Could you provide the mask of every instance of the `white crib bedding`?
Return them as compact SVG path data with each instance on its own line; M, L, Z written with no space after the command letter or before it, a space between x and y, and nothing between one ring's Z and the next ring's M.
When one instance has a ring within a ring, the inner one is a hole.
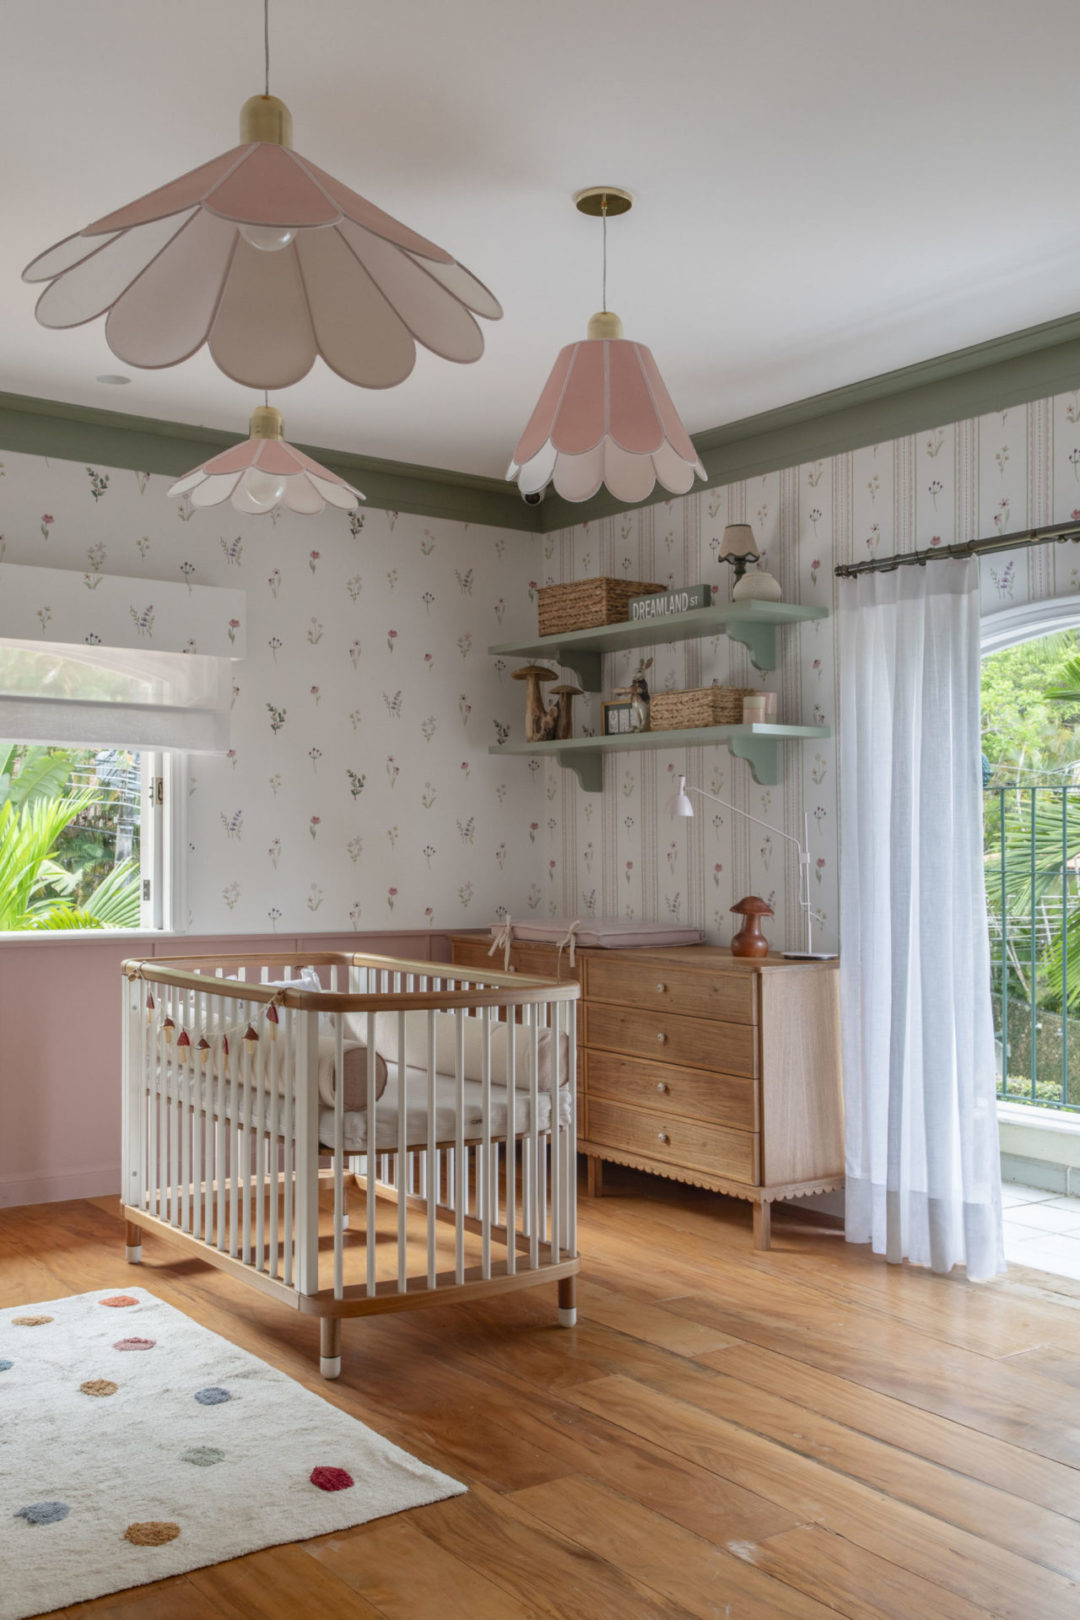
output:
M233 1117L233 1089L229 1079L220 1088L215 1077L170 1067L158 1076L161 1099L191 1107L201 1100L202 1111L213 1114L220 1094L226 1121ZM409 1150L426 1148L428 1140L428 1076L426 1068L406 1068L406 1145ZM397 1063L389 1062L385 1088L376 1103L375 1150L390 1152L398 1147L399 1080ZM457 1135L456 1103L457 1083L453 1077L436 1074L436 1142L452 1145ZM482 1129L482 1083L466 1079L463 1084L464 1107L463 1138L478 1140ZM271 1099L265 1089L249 1102L245 1085L238 1079L236 1090L236 1115L245 1127L251 1113L264 1129L270 1125ZM343 1146L348 1153L365 1152L368 1145L367 1108L343 1112ZM489 1137L505 1141L510 1123L507 1087L490 1085ZM518 1089L514 1093L513 1134L532 1130L532 1093ZM333 1147L335 1109L320 1105L318 1121L319 1137L324 1149ZM539 1090L537 1097L537 1130L544 1133L551 1128L552 1093ZM570 1098L568 1088L562 1086L558 1092L560 1125L570 1124ZM283 1127L284 1099L280 1096L274 1099L274 1127L280 1135Z
M406 1144L409 1149L425 1149L428 1142L428 1074L425 1068L409 1067L405 1070L406 1122ZM398 1147L399 1079L397 1065L389 1061L387 1086L376 1107L375 1150L390 1152ZM456 1081L451 1077L436 1074L435 1141L452 1145L457 1133ZM464 1103L463 1138L475 1140L480 1137L482 1125L482 1083L466 1079L463 1085ZM507 1087L494 1085L490 1087L489 1130L492 1139L506 1140L510 1122ZM349 1153L368 1150L367 1110L344 1112L343 1145ZM532 1130L531 1095L519 1089L514 1094L513 1134ZM540 1090L537 1097L537 1131L549 1131L552 1115L552 1093ZM319 1133L322 1144L332 1146L334 1139L334 1109L320 1108ZM564 1126L570 1122L570 1097L566 1087L559 1091L559 1120Z

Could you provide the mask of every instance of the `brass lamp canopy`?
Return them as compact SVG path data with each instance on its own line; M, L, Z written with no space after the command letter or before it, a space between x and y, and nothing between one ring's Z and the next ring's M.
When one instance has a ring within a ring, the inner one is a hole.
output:
M629 211L634 203L631 194L623 188L612 186L592 186L575 193L574 198L575 205L581 213L594 217L604 217L613 218Z
M255 408L252 413L249 430L251 439L283 439L283 418L281 412L275 407L264 405Z
M292 148L292 121L291 112L283 101L273 95L259 94L249 98L242 106L240 116L240 139L243 144L258 142L274 144L288 148Z
M589 340L608 339L616 340L623 338L623 327L620 317L613 312L605 310L595 313L588 322L587 335Z

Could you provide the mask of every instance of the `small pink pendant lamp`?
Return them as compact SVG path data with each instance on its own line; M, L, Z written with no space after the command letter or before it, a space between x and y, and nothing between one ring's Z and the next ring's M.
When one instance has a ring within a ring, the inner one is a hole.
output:
M256 408L252 415L249 438L205 462L172 484L166 494L171 497L187 496L194 508L211 507L228 502L238 511L249 514L268 514L280 506L300 514L318 514L327 502L343 510L355 510L363 494L317 462L283 440L283 423L280 411L267 405Z
M516 448L506 476L518 482L522 496L537 496L550 482L563 499L577 503L592 498L604 484L617 499L633 503L647 498L656 482L675 495L689 492L696 476L704 479L707 474L670 398L650 350L645 345L624 339L621 319L606 308L589 319L587 339L565 346L560 352L532 416ZM608 216L629 211L630 194L613 187L585 189L574 199L581 212L602 217L604 228L604 301L606 305L606 224Z
M384 389L404 381L415 365L417 341L443 358L466 363L480 358L485 342L474 315L499 320L503 311L492 293L444 250L408 228L293 150L290 110L269 92L269 30L266 24L266 94L250 97L240 112L240 145L61 241L32 261L22 273L27 282L50 282L35 306L38 321L50 328L72 328L106 314L105 339L117 358L140 368L166 368L188 359L205 343L219 369L245 387L282 388L305 377L317 357L353 385Z

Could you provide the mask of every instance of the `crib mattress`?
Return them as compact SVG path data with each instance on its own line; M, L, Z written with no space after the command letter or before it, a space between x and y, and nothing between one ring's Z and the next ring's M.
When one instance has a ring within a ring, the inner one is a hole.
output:
M512 1121L506 1087L490 1086L489 1129L491 1138L504 1140L510 1135L532 1130L531 1094L522 1090L515 1091ZM428 1144L428 1071L410 1067L405 1070L406 1147L421 1150ZM394 1151L398 1145L398 1116L401 1092L397 1066L390 1062L387 1086L376 1106L375 1151ZM452 1145L457 1135L456 1081L449 1076L436 1075L435 1141ZM463 1137L467 1140L480 1138L482 1123L482 1084L477 1081L464 1081ZM347 1152L366 1152L368 1147L368 1117L366 1109L344 1113L343 1142ZM552 1094L541 1091L537 1097L537 1131L548 1132L552 1122ZM324 1145L332 1146L334 1138L334 1109L320 1108L319 1135ZM569 1124L570 1100L565 1086L559 1093L559 1123Z
M505 1140L509 1134L528 1132L533 1127L531 1094L524 1090L515 1090L512 1121L506 1087L490 1086L489 1133L492 1139ZM428 1142L428 1070L409 1066L405 1071L406 1145L408 1150L425 1149ZM376 1104L375 1151L393 1152L398 1146L398 1112L401 1089L397 1064L390 1062L386 1087ZM202 1111L214 1112L219 1088L211 1076L190 1077L177 1088L176 1080L184 1078L172 1068L159 1079L161 1099L193 1106L200 1090ZM450 1076L436 1075L435 1141L450 1146L457 1138L457 1082ZM463 1083L464 1109L462 1133L466 1141L479 1139L482 1127L482 1083L468 1080ZM364 1110L346 1110L343 1116L343 1146L349 1153L362 1153L368 1150L368 1112ZM333 1148L335 1110L321 1105L318 1118L319 1139L324 1148ZM552 1093L540 1091L537 1096L536 1129L543 1134L552 1126ZM264 1130L270 1125L270 1098L264 1090L251 1110ZM248 1122L249 1102L244 1085L237 1085L236 1110L242 1125ZM565 1126L570 1121L570 1099L566 1086L559 1090L559 1123ZM232 1085L227 1081L223 1088L224 1118L232 1119ZM277 1097L275 1126L280 1135L282 1124L283 1098Z

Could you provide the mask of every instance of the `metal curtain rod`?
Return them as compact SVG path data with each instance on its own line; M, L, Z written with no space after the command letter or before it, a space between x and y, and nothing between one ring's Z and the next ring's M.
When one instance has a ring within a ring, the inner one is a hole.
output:
M924 566L927 562L947 558L963 558L1015 549L1020 546L1072 541L1080 543L1080 524L1074 521L1066 524L1051 525L996 537L953 544L945 547L904 553L835 567L834 576L842 578L852 578L868 572L892 571L903 566Z

